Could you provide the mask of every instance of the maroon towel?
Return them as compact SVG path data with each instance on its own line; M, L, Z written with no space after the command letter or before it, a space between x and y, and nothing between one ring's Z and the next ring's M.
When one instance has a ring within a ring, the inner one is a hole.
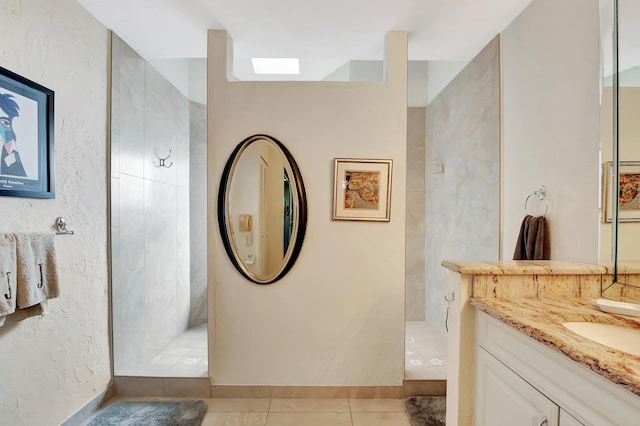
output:
M513 258L515 260L550 260L550 246L546 223L544 216L535 217L528 215L522 220L521 228L519 233Z

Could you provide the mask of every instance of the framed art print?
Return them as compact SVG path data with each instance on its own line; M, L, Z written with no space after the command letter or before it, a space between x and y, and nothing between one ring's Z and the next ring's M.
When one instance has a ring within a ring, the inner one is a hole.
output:
M334 199L333 220L378 221L390 221L391 180L392 172L392 160L368 159L349 159L335 158L334 163L335 176L334 181Z
M14 73L0 66L0 196L11 196L35 198L54 198L53 150L54 146L54 92L36 83Z
M609 162L604 163L603 172L603 222L607 223L612 221L613 211L613 201L616 194L618 198L619 206L618 218L620 222L631 222L640 221L640 162L632 161L621 161L619 167L619 187L616 192L613 187L615 180L613 162Z

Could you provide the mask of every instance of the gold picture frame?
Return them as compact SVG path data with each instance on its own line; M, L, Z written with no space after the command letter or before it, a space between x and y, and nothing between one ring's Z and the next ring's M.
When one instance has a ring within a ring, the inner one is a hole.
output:
M393 161L389 159L368 159L334 158L334 197L333 220L372 221L390 221L391 192L392 172Z

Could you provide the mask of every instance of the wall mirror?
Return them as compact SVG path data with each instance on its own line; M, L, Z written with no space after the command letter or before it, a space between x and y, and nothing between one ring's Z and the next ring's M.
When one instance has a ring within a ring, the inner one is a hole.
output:
M268 135L253 135L238 144L225 165L218 193L218 222L223 243L230 260L238 271L249 280L258 284L270 284L282 278L291 268L299 255L305 235L307 218L306 194L301 174L293 157L281 142Z
M605 86L611 86L612 100L613 155L609 174L611 194L617 193L619 201L612 206L612 253L614 261L614 281L629 285L640 285L638 282L631 282L625 273L628 267L635 269L640 266L640 253L637 249L637 242L640 236L640 51L640 4L637 0L609 0L609 5L612 9L613 32L610 78L605 78ZM613 188L619 188L614 193Z

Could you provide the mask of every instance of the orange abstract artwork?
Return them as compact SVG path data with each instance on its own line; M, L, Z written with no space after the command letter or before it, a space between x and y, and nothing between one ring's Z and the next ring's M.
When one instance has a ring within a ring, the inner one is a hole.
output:
M344 205L344 209L362 209L375 210L379 209L379 189L380 171L359 171L345 170L345 182Z
M630 173L620 173L619 190L619 200L620 210L636 210L640 209L640 174Z

